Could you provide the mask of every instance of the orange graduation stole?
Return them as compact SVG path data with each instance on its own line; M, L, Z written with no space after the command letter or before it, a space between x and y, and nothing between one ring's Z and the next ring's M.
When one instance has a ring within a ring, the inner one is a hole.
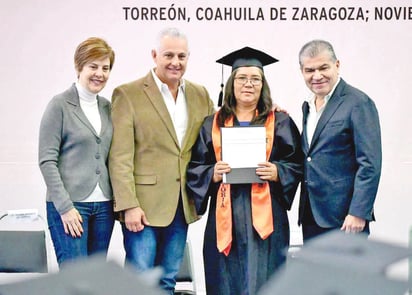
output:
M252 219L254 227L262 239L266 239L274 230L273 225L272 207L271 202L269 182L263 183L252 183L251 196ZM230 184L221 183L218 191L216 203L216 223L217 245L218 250L228 256L231 248L232 238L232 214L231 203ZM268 115L265 125L266 131L266 159L268 160L270 156L273 144L274 128L275 115L272 110ZM217 162L221 160L221 138L220 129L217 123L217 113L215 113L212 129L212 139L215 154ZM233 116L225 121L225 127L233 126Z

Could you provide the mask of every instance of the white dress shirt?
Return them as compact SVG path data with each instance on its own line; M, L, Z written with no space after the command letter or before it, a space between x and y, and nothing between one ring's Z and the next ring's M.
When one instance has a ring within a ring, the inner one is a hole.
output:
M161 93L167 108L173 124L180 146L182 146L182 144L187 128L188 115L185 94L185 84L183 78L178 88L178 92L176 100L175 100L168 87L167 84L164 83L158 78L153 69L152 70L152 74L155 81Z
M325 96L324 100L324 104L318 109L320 110L316 110L315 100L316 96L311 95L311 97L305 101L309 102L308 103L309 107L309 111L306 122L306 134L308 141L309 146L310 146L316 127L321 116L328 102L336 88L336 87L340 80L340 78L338 78L337 82L329 94Z

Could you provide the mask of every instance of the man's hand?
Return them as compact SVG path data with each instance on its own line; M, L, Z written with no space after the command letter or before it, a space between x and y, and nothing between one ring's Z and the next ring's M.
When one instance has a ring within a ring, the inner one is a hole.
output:
M341 230L346 232L347 233L358 233L363 231L365 227L366 223L366 220L352 215L347 215L343 224L341 228Z
M137 208L132 208L125 210L125 225L128 230L134 232L138 232L144 229L144 226L150 224L147 219L144 212L140 207L135 207Z
M273 103L272 110L276 112L282 112L288 114L288 112L284 109L280 107L280 106L275 103Z

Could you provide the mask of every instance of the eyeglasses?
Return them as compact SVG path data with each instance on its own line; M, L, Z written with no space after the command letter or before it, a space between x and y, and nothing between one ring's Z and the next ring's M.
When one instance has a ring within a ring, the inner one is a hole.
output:
M255 77L249 78L245 76L240 76L242 77L236 77L234 78L235 82L236 82L240 85L244 85L249 81L253 86L257 86L261 85L262 81L262 79Z

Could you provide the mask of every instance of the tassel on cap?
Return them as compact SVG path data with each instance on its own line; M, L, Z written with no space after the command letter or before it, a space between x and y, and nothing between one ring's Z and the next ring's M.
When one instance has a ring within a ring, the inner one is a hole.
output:
M220 86L221 88L218 99L218 107L221 107L223 103L223 97L224 81L223 83L224 76L223 78L224 74L224 68L222 63L221 79L222 78Z
M221 107L223 103L223 93L224 85L222 82L221 87L221 89L219 94L218 103L218 107Z

